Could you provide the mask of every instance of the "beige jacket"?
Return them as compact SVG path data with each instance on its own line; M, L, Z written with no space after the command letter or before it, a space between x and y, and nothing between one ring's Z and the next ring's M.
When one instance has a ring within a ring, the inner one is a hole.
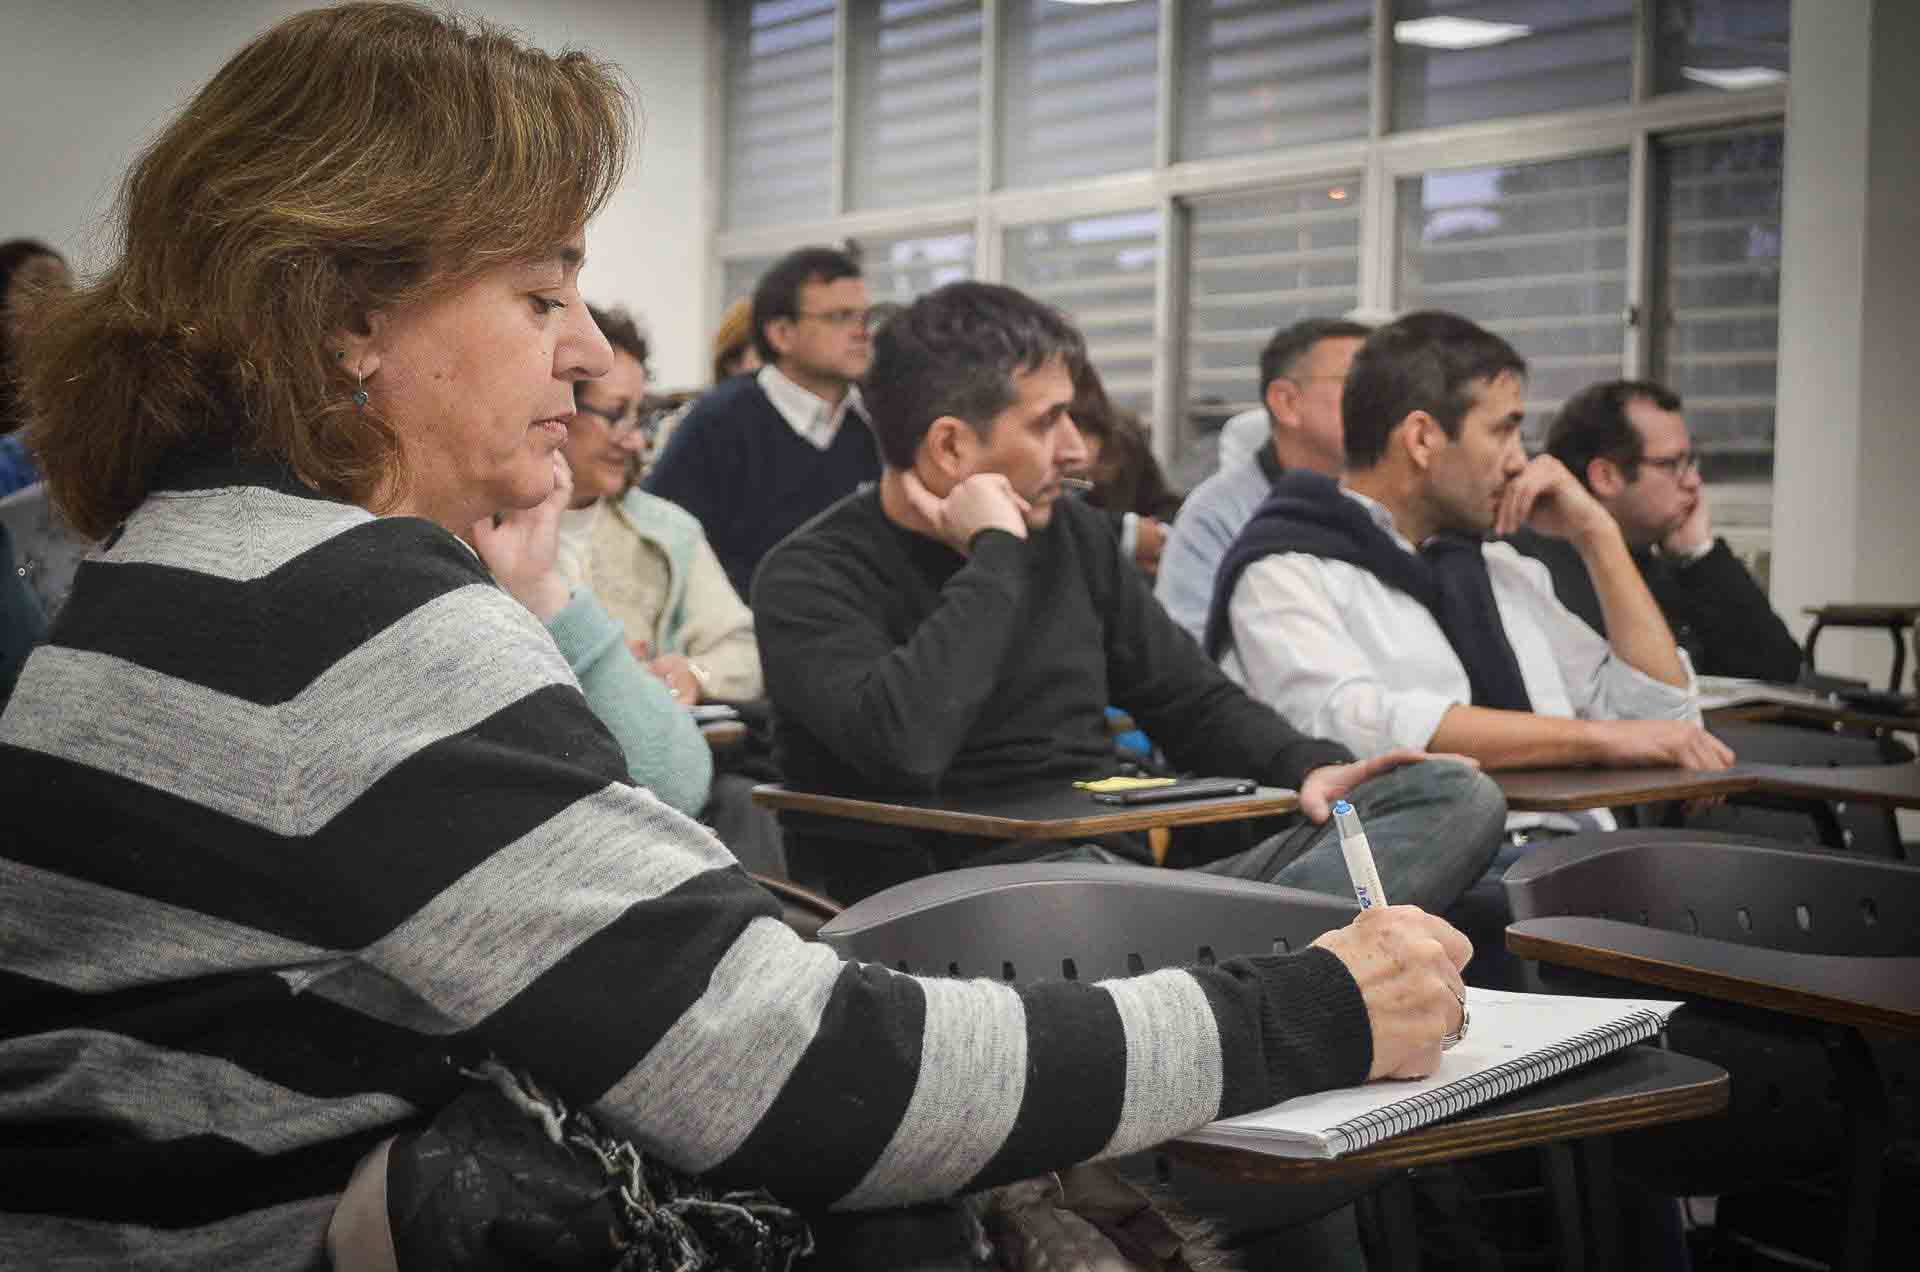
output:
M626 628L628 640L646 639L655 654L684 654L707 674L705 698L745 702L762 698L764 688L751 612L734 591L696 520L676 504L635 489L620 499L601 501L588 537L586 562L563 550L560 565L571 586L588 586L608 612Z

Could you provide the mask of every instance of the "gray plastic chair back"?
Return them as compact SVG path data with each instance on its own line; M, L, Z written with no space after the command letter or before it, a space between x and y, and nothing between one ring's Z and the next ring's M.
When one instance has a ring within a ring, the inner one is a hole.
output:
M1727 803L1687 818L1690 827L1789 843L1828 846L1828 820L1849 850L1896 861L1904 856L1894 809L1869 803L1827 804L1824 819L1813 811L1820 806L1808 801L1754 792L1737 796ZM1816 767L1891 764L1913 761L1914 751L1890 736L1842 733L1781 723L1730 721L1712 723L1709 730L1734 750L1741 762Z
M1843 853L1762 846L1736 835L1686 830L1646 830L1580 834L1546 842L1511 866L1503 881L1516 920L1562 915L1605 917L1742 944L1800 953L1865 957L1920 956L1920 867Z
M1022 984L1047 979L1100 980L1166 967L1210 963L1238 955L1299 951L1321 933L1347 924L1358 911L1353 902L1289 888L1192 872L1081 863L1028 863L960 869L902 883L855 903L821 927L818 937L848 957L923 975L983 976Z

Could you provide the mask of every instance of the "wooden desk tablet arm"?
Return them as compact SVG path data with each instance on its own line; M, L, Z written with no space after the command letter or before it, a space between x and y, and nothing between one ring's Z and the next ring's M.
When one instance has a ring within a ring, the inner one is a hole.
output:
M1811 954L1744 945L1719 939L1646 927L1627 921L1578 916L1526 919L1507 928L1507 947L1518 956L1677 991L1839 1025L1920 1035L1920 958L1883 958Z

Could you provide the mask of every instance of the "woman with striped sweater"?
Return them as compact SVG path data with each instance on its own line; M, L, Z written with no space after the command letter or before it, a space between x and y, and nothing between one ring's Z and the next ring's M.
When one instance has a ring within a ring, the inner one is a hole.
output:
M1464 940L1417 910L1376 911L1306 952L1085 985L920 980L800 942L709 833L638 788L541 621L569 600L557 575L509 597L456 535L490 514L547 498L578 381L604 372L610 352L578 295L585 223L618 184L630 111L615 71L579 53L551 57L496 31L404 5L352 5L289 18L237 53L136 163L124 192L123 254L98 281L55 305L25 373L35 445L61 509L80 532L104 537L0 720L0 1223L0 1267L311 1268L354 1163L470 1086L462 1070L496 1057L679 1168L760 1186L795 1204L870 1209L936 1197L1132 1149L1303 1091L1430 1069L1457 1014Z

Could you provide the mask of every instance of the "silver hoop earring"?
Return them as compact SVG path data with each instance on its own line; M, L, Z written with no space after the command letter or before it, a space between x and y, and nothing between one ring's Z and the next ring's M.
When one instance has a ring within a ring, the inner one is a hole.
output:
M370 400L364 384L364 371L356 370L357 389L350 395L350 399L357 410L364 410ZM337 350L335 354L336 360L343 363L347 355L346 350Z

